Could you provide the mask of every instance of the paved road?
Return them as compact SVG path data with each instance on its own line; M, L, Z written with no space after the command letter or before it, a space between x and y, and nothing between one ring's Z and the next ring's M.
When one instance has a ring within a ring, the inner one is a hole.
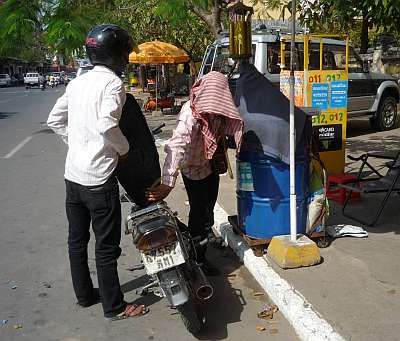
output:
M37 89L9 88L0 89L0 271L0 320L9 320L6 324L0 324L0 341L20 340L39 341L56 340L71 341L110 340L194 340L192 336L188 335L177 315L167 307L166 301L151 295L143 298L137 297L134 290L147 279L142 273L130 273L125 269L139 260L128 236L123 236L122 244L123 252L119 262L119 270L123 290L127 300L144 302L150 306L151 313L139 319L111 323L105 322L99 304L86 310L76 306L70 282L66 248L66 221L64 211L64 201L63 166L66 150L65 146L45 125L49 110L63 91L63 86L43 92ZM198 339L205 340L263 340L267 338L282 341L298 340L293 330L279 312L271 323L257 319L256 315L269 301L269 297L253 295L261 290L230 251L212 248L210 255L223 271L223 276L213 280L216 294L212 301L204 308L207 315L207 326ZM169 203L186 220L187 214L186 198L182 182L178 181L176 189L169 198ZM163 137L171 133L175 117L163 117L169 123ZM221 198L222 205L233 202L232 197L222 193ZM91 250L89 257L91 271L95 277L94 255ZM235 184L223 178L222 189L231 187ZM155 125L160 118L149 116L149 123ZM257 325L265 326L267 330L261 333L256 330ZM127 213L128 207L124 203L123 211ZM14 325L22 325L21 329L15 329Z

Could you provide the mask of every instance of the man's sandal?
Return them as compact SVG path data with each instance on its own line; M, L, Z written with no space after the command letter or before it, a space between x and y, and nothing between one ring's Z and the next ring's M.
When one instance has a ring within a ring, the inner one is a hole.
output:
M130 318L136 318L144 315L148 313L149 311L148 307L144 305L142 305L128 304L123 312L115 316L108 318L109 321L115 321L122 320Z

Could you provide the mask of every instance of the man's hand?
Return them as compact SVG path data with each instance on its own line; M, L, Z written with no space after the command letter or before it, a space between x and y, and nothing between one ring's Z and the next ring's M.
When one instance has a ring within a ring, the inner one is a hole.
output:
M167 197L173 188L169 186L164 184L161 184L157 186L148 190L146 193L146 197L148 201L158 201L162 200L166 197Z

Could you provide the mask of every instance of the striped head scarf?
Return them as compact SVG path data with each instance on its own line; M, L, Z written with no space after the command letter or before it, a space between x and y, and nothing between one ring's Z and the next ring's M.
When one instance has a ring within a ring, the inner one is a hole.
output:
M239 150L241 138L243 131L243 122L235 105L231 94L226 76L219 72L211 71L202 78L195 82L191 90L190 97L190 103L193 116L200 124L204 142L204 150L206 159L212 159L214 153L217 148L218 138L223 135L227 135L234 136L236 144Z

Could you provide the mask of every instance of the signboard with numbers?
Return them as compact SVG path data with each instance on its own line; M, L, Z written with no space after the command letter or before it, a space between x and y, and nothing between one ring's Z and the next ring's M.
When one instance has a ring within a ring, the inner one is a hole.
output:
M346 70L309 70L305 72L306 83L305 87L306 91L306 101L305 105L321 109L321 115L313 117L313 132L319 142L319 149L321 158L324 162L329 174L341 173L344 171L345 153L345 147L347 112L347 91L348 87Z
M346 137L347 107L348 79L348 47L349 41L347 36L308 34L296 36L295 45L297 57L293 56L298 71L295 71L295 106L319 109L321 114L312 117L313 131L318 142L319 152L329 174L340 173L344 172ZM280 60L282 69L280 75L280 89L288 98L290 97L289 82L290 71L288 69L288 48L291 37L281 36Z

